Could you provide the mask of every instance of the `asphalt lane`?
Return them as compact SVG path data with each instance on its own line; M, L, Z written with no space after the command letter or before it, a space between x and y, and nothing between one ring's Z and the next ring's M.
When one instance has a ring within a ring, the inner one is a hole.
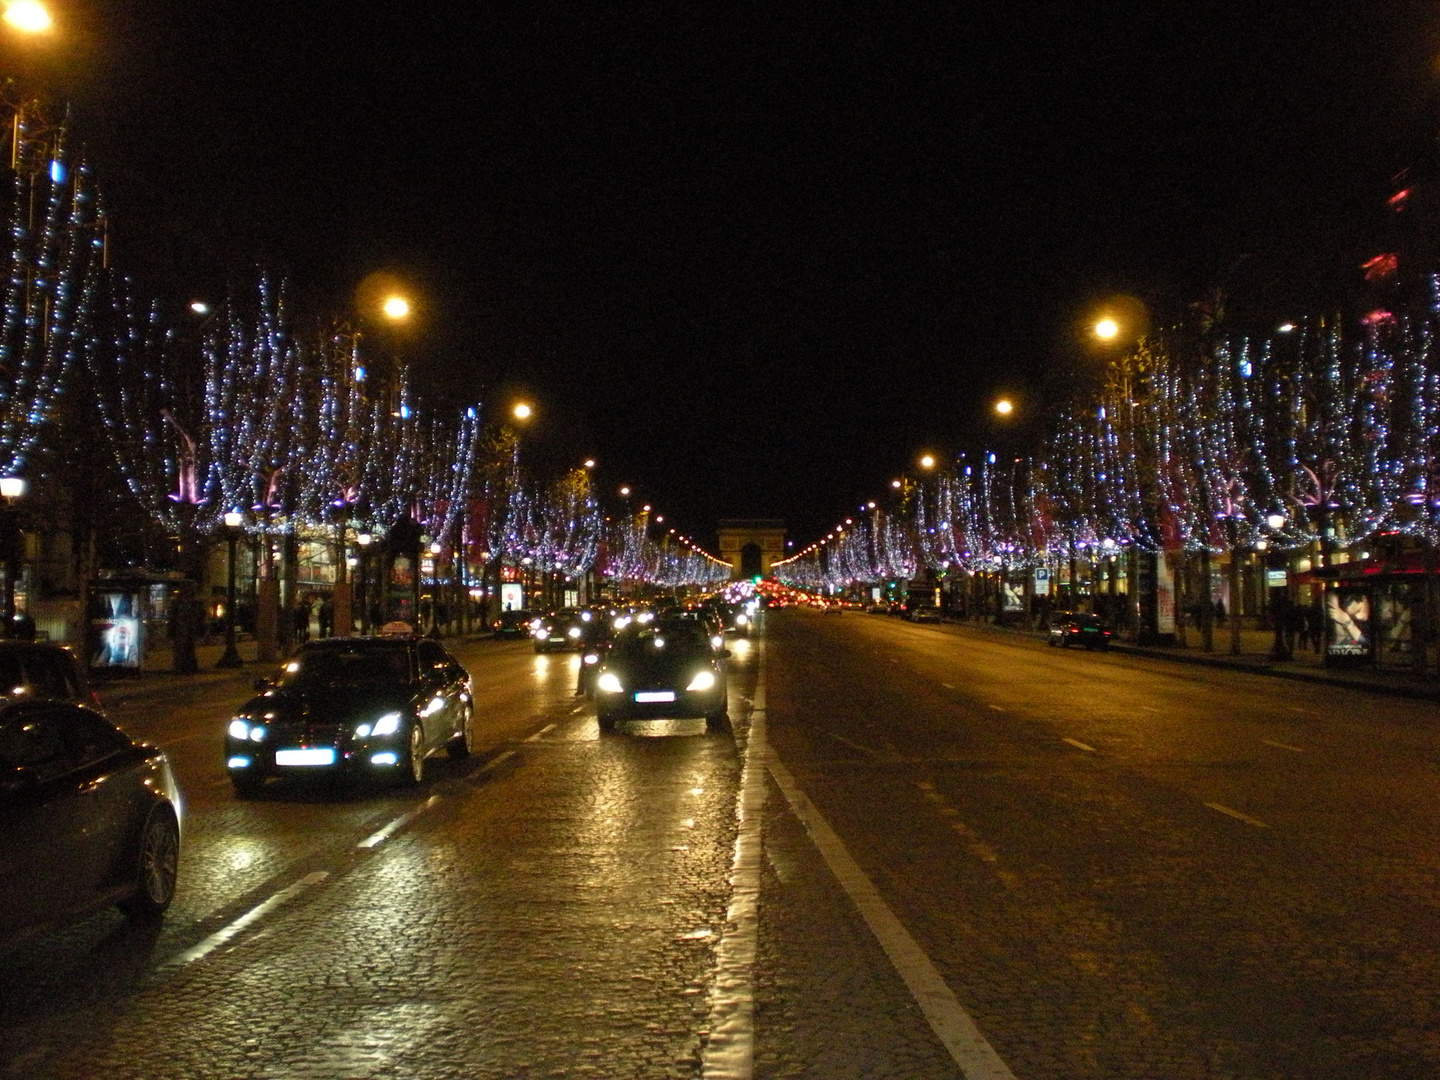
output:
M526 643L475 642L455 648L476 683L477 748L469 761L435 760L418 791L274 786L260 800L236 801L223 774L221 732L254 673L118 695L110 711L129 731L168 747L187 799L186 840L179 899L160 930L132 926L110 911L0 959L0 1077L739 1076L841 1078L963 1075L789 800L807 798L1017 1078L1407 1078L1440 1074L1432 1010L1440 961L1434 898L1439 753L1435 706L1128 656L1066 652L1005 633L786 611L770 616L763 641L734 643L729 676L733 734L708 733L700 720L632 724L601 738L590 707L574 697L574 657L535 655ZM750 940L736 915L746 828L758 839ZM741 1054L718 1057L708 1029L720 1015L742 1015ZM722 987L717 969L739 955L737 984Z
M1067 651L996 631L909 625L882 617L797 614L770 620L769 740L1016 1074L1022 1077L1412 1077L1440 1075L1440 1047L1432 1015L1440 958L1435 894L1440 752L1435 706L1128 656Z

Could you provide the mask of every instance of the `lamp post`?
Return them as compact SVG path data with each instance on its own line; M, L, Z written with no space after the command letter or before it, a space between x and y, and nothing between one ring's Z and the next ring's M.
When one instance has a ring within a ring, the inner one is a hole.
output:
M217 668L239 668L243 662L237 650L235 621L237 545L244 517L238 510L224 513L223 519L227 544L227 564L228 568L225 619L225 651L216 663Z
M0 538L0 551L3 555L4 566L3 589L3 613L4 625L2 633L7 635L12 631L15 614L15 581L20 577L24 551L23 537L18 523L18 503L27 491L27 483L22 477L6 476L0 478L0 498L4 502L3 519L0 524L3 534Z
M362 634L368 634L372 628L369 614L367 566L367 559L369 548L374 539L373 534L367 531L357 532L356 539L359 551L357 563L355 587L358 612L358 623Z
M1270 656L1271 660L1290 660L1294 657L1285 635L1285 624L1289 616L1290 603L1288 582L1279 585L1269 584L1270 605L1274 636ZM1266 517L1266 524L1274 532L1278 533L1285 526L1287 519L1283 514L1273 513ZM1267 584L1270 571L1267 559Z

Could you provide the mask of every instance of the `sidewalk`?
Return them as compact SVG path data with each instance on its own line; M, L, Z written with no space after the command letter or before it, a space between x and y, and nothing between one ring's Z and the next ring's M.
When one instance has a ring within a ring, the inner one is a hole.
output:
M1186 646L1141 646L1115 638L1110 645L1112 651L1163 659L1168 661L1237 670L1279 678L1303 681L1425 700L1440 700L1440 682L1433 676L1419 675L1410 665L1411 658L1404 656L1385 657L1388 663L1380 669L1357 668L1351 669L1325 667L1322 655L1308 648L1297 648L1291 661L1276 661L1270 657L1275 638L1272 631L1241 629L1240 654L1232 654L1231 628L1217 627L1213 636L1213 652L1203 652L1201 632L1193 627L1186 627ZM1044 640L1045 632L1019 627L991 627L1003 631L1021 633ZM985 625L963 621L957 625Z

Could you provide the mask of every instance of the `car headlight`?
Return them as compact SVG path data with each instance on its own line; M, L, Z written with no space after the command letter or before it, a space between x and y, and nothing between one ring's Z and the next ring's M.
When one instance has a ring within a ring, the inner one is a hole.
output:
M742 626L747 624L749 620L747 615L740 613L735 616L735 622L737 626Z
M538 630L541 628L542 622L540 619L535 619L530 622L530 627L532 630Z
M713 688L716 681L713 672L706 670L702 670L694 676L686 688L687 691L705 691Z
M617 675L612 672L603 672L599 677L597 681L597 688L602 691L612 693L624 693L623 687Z
M724 639L722 635L713 635L710 640L713 648L718 650L723 647Z
M402 720L402 714L398 712L392 712L384 715L371 724L360 724L355 730L355 735L361 738L392 735L398 731Z
M534 628L534 637L539 640L546 640L549 635L549 630L543 627Z
M584 665L593 665L599 662L599 655L596 653L588 653L583 656Z
M576 626L571 626L567 632L567 636L572 639L578 640L581 636L582 632L580 627Z
M230 737L239 740L243 740L248 739L250 727L248 721L242 718L234 718L230 723L228 730Z

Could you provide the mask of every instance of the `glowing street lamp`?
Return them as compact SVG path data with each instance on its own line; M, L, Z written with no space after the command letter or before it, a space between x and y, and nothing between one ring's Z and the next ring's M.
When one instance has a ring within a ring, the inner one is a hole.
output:
M1118 335L1120 329L1119 324L1112 318L1106 317L1098 320L1094 327L1094 331L1097 336L1105 340L1110 340L1114 338Z
M1007 399L1001 398L994 403L994 411L1001 416L1009 416L1014 410L1014 406L1012 402Z
M918 460L921 467L928 470L934 468L936 462L934 457L929 454L925 454Z
M515 405L512 410L512 414L515 419L523 421L530 419L533 414L533 410L532 406L524 402L520 402Z
M10 0L4 7L3 19L12 28L26 34L42 34L47 32L53 27L53 20L47 8L37 0Z
M237 545L244 519L243 514L235 509L223 514L224 530L228 548L228 571L225 618L225 648L223 654L216 664L217 668L237 668L243 665L236 646L236 629L235 622Z
M410 302L405 297L398 295L390 295L383 302L381 310L386 317L393 321L400 321L408 318L411 312Z

